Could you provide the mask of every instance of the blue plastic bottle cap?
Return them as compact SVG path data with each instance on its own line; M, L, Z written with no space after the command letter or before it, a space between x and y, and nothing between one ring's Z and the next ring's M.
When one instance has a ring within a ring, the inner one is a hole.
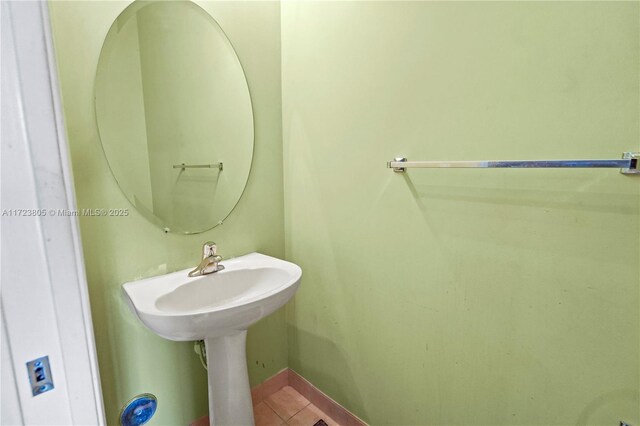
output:
M142 425L148 422L155 413L157 406L157 400L155 396L151 394L142 394L135 397L130 401L126 405L121 412L120 419L121 426L135 426Z

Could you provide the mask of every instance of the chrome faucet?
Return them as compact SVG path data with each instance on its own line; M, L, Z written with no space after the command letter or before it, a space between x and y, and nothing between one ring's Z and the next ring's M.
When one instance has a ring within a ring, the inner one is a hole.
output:
M223 259L220 255L216 254L217 247L214 242L206 242L203 246L202 260L198 266L193 270L188 273L188 277L194 277L208 274L217 272L223 270L224 266L218 263Z

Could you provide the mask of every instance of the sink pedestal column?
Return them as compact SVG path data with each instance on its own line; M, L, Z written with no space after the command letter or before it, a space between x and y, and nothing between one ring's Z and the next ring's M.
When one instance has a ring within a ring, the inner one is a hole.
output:
M233 335L214 338L205 339L206 354L208 370L208 381L209 417L211 426L244 425L254 425L253 409L246 360L246 330Z

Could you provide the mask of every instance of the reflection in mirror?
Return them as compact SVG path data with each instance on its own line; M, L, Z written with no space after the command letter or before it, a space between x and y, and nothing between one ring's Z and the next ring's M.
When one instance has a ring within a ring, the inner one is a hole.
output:
M254 133L252 108L247 82L237 55L223 31L208 13L191 1L135 1L121 13L108 32L100 56L96 78L95 95L96 116L101 142L111 170L124 194L140 213L161 227L177 233L197 233L214 227L226 218L240 199L247 181L252 162Z

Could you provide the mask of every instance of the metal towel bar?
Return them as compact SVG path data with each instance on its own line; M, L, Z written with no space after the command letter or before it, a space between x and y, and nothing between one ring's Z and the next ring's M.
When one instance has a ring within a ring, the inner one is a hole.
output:
M210 164L192 165L188 165L183 163L178 165L173 165L174 169L178 168L184 170L188 168L216 168L220 170L221 172L223 169L223 163L221 162L219 163Z
M392 169L396 172L405 172L407 168L620 168L621 174L634 175L640 175L640 170L639 166L640 158L640 152L624 152L621 159L568 160L531 160L525 161L517 160L497 161L493 160L485 161L408 161L407 158L395 158L387 163L387 167Z

